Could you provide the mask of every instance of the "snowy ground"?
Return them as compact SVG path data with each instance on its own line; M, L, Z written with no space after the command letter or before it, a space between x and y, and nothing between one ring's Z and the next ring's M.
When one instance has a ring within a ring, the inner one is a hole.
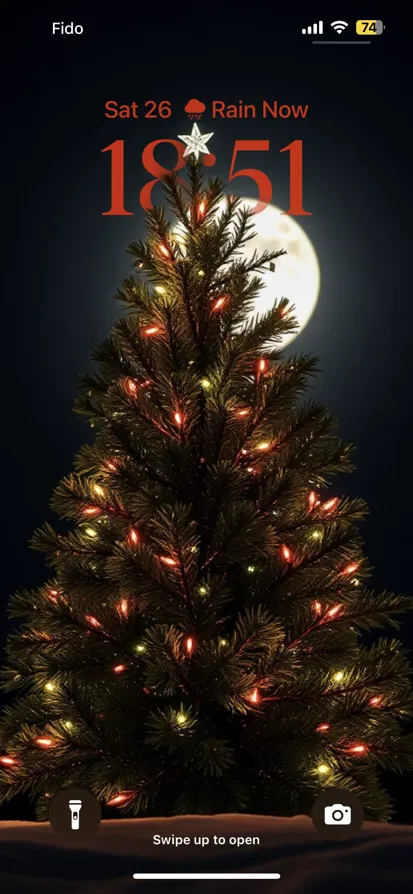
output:
M198 894L213 890L214 894L251 894L251 880L245 887L242 880L202 881L141 881L133 879L133 873L174 872L279 872L281 880L252 881L252 885L264 894L278 891L282 894L382 894L405 894L413 890L413 827L366 823L356 838L340 843L324 841L315 830L310 819L302 816L288 819L241 815L104 821L93 839L76 847L60 842L48 824L0 822L0 894L87 894L121 894L132 891L155 894L172 891ZM211 845L154 846L153 835L172 836L210 838ZM260 845L212 845L213 835L225 837L259 837Z

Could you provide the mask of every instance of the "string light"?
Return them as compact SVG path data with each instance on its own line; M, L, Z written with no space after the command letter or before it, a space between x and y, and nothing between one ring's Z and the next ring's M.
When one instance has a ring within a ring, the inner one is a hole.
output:
M342 572L343 575L351 574L352 573L358 569L360 564L359 562L353 562L345 566L345 567Z
M161 556L159 558L162 563L169 566L176 566L177 562L173 559L171 557Z
M205 272L203 270L199 270L198 272L198 276L200 277L204 277L205 276Z
M317 494L315 491L311 491L308 497L308 502L310 511L313 509L317 502L318 498Z
M377 706L381 704L381 698L377 696L373 697L369 700L369 705L373 706Z
M90 626L97 628L101 628L102 626L100 622L93 616L87 614L86 616L85 614L85 619Z
M159 249L159 250L164 257L169 259L170 257L170 253L168 249L164 244L160 244Z
M111 461L107 461L106 464L107 467L110 471L117 472L117 466L115 462Z
M329 773L330 772L330 768L328 765L324 764L320 764L317 768L317 772L322 775L325 775Z
M155 291L159 294L165 294L166 291L164 287L160 286L156 286L155 289Z
M125 618L128 617L128 601L126 598L122 598L119 603L118 609L120 614L124 616Z
M85 515L91 516L99 514L101 511L100 507L88 507L82 510L82 511L84 515Z
M322 512L329 512L333 510L337 505L339 502L339 498L335 497L322 504L320 508Z
M156 333L160 331L160 327L156 326L151 326L144 329L144 335L149 336L155 335Z
M333 675L333 679L335 682L339 682L343 680L344 676L344 672L342 671L338 671Z
M137 532L134 528L132 528L129 533L128 538L129 538L129 542L134 546L139 542L139 536Z
M255 572L255 566L250 565L248 566L247 567L247 572L250 573L250 574Z
M360 586L360 580L356 578L355 578L351 580L351 583L355 586Z
M85 529L85 532L89 537L94 538L98 536L98 532L94 529L89 527Z
M366 746L363 744L356 744L347 749L349 753L360 754L364 754L367 750Z
M38 737L33 741L39 746L43 748L46 748L53 747L57 744L55 742L52 738L46 737Z
M329 617L333 617L337 615L337 613L341 610L342 606L343 605L338 605L336 606L335 606L327 612L327 616Z
M130 394L135 395L137 392L137 386L135 382L131 379L130 378L127 382L127 387Z
M142 653L145 652L145 646L142 644L137 644L135 648L138 653Z
M212 307L212 312L215 312L219 310L223 307L227 300L227 296L221 296L221 297L217 299Z
M321 531L317 530L314 530L311 535L313 539L321 539L322 537L323 536Z
M119 674L126 670L126 665L122 664L118 664L120 665L116 665L113 669L114 673Z
M286 545L282 545L281 550L281 554L285 561L287 562L291 562L292 558L292 552Z
M237 412L237 416L242 417L249 415L251 409L245 408L243 409L242 409Z
M180 427L183 423L183 417L181 413L179 412L175 412L174 415L174 420Z
M254 468L252 466L248 466L250 467L247 467L246 471L249 473L253 473L254 472Z
M248 700L253 703L258 703L259 701L259 696L258 689L254 689L247 697Z
M186 715L182 712L179 712L176 716L176 720L179 725L182 725L186 723L187 719Z
M208 389L211 387L211 383L208 379L204 378L203 378L200 383L203 388L207 390Z
M262 451L269 449L272 443L265 441L259 443L256 449Z
M317 601L313 603L313 608L316 614L319 615L321 614L322 610L322 606L320 602L318 601Z
M64 722L64 727L69 730L73 729L73 723L69 720L68 720Z
M206 587L204 586L200 586L199 589L199 593L202 595L206 595L208 591Z
M44 687L46 691L53 692L55 689L55 685L51 682L47 682Z
M206 208L206 204L204 200L202 200L199 205L198 208L198 217L201 218L204 216Z
M0 762L6 766L11 766L15 764L16 763L15 759L5 755L0 757Z
M316 728L316 732L318 732L320 733L328 731L330 728L330 724L326 723L322 723Z
M258 375L263 375L265 371L266 371L268 366L268 362L265 358L261 358L257 363L257 369Z
M94 492L99 496L105 496L105 492L103 488L100 485L96 484L93 487Z
M186 641L186 648L187 654L189 654L190 655L193 650L193 645L194 645L192 637L188 637Z
M222 640L219 640L219 644L222 646L226 646L228 643L228 641L224 639L220 639Z
M122 792L112 798L107 802L107 806L119 806L129 800L134 796L135 792L131 791L125 791L127 792Z

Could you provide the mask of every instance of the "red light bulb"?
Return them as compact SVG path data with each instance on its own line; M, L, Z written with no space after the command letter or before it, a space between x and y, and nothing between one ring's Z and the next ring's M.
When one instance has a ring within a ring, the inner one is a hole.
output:
M284 544L281 548L281 554L285 561L287 562L291 562L292 560L292 551L285 545Z
M113 667L113 669L114 673L119 674L126 670L126 665L120 664Z
M89 615L85 615L86 620L90 626L97 628L101 628L102 625L100 623L94 616Z
M313 491L309 493L308 499L309 507L310 511L313 509L317 502L318 497L316 492Z
M227 300L226 296L221 296L221 297L217 299L212 307L212 312L215 312L219 310L223 307Z

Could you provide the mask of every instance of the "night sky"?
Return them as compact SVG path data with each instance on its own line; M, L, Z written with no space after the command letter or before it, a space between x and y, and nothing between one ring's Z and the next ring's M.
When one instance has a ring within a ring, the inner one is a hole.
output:
M372 37L372 46L315 46L300 33L311 17L288 19L257 12L253 21L243 22L240 8L223 12L209 4L190 14L151 15L118 5L89 19L72 4L34 14L19 3L20 21L9 14L8 41L19 49L8 62L1 114L5 125L2 197L7 248L3 256L3 287L1 371L2 567L0 599L2 641L10 627L5 614L10 592L41 583L45 575L43 559L26 545L35 527L53 518L48 506L53 487L71 468L73 455L92 432L72 411L78 375L91 367L91 350L108 332L120 309L111 296L132 267L124 247L144 234L138 191L150 177L141 166L141 152L149 141L189 132L192 126L182 108L193 95L208 104L199 126L203 132L215 131L210 145L218 160L212 172L227 177L234 139L271 139L269 154L243 154L236 167L261 167L272 179L274 204L288 208L288 165L278 151L296 138L304 141L304 205L313 216L297 219L313 241L321 267L321 293L315 314L290 350L309 351L320 357L320 374L313 392L338 418L340 434L355 444L356 473L340 482L337 491L365 497L371 512L363 530L377 588L411 593L411 453L408 410L413 370L411 335L411 215L406 194L410 159L405 110L410 107L407 66L398 42L400 23L388 19L385 34ZM209 110L212 100L261 104L263 100L310 105L306 120L212 120ZM102 217L110 205L109 156L100 151L118 138L125 140L126 205L134 217ZM143 103L170 99L174 113L168 120L107 120L103 114L106 100ZM83 24L82 36L52 36L53 19ZM398 819L413 822L413 811L400 795L404 783L390 785L398 801ZM401 637L410 648L413 644L413 618L405 620ZM255 196L253 181L238 179L240 194ZM156 157L167 166L176 163L173 149Z

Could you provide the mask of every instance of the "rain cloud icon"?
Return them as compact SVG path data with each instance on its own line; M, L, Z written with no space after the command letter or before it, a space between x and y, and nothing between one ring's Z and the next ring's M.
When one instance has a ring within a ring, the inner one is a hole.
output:
M199 120L201 116L205 111L206 107L205 104L196 99L191 99L186 105L184 109L188 116L191 120L195 119Z

